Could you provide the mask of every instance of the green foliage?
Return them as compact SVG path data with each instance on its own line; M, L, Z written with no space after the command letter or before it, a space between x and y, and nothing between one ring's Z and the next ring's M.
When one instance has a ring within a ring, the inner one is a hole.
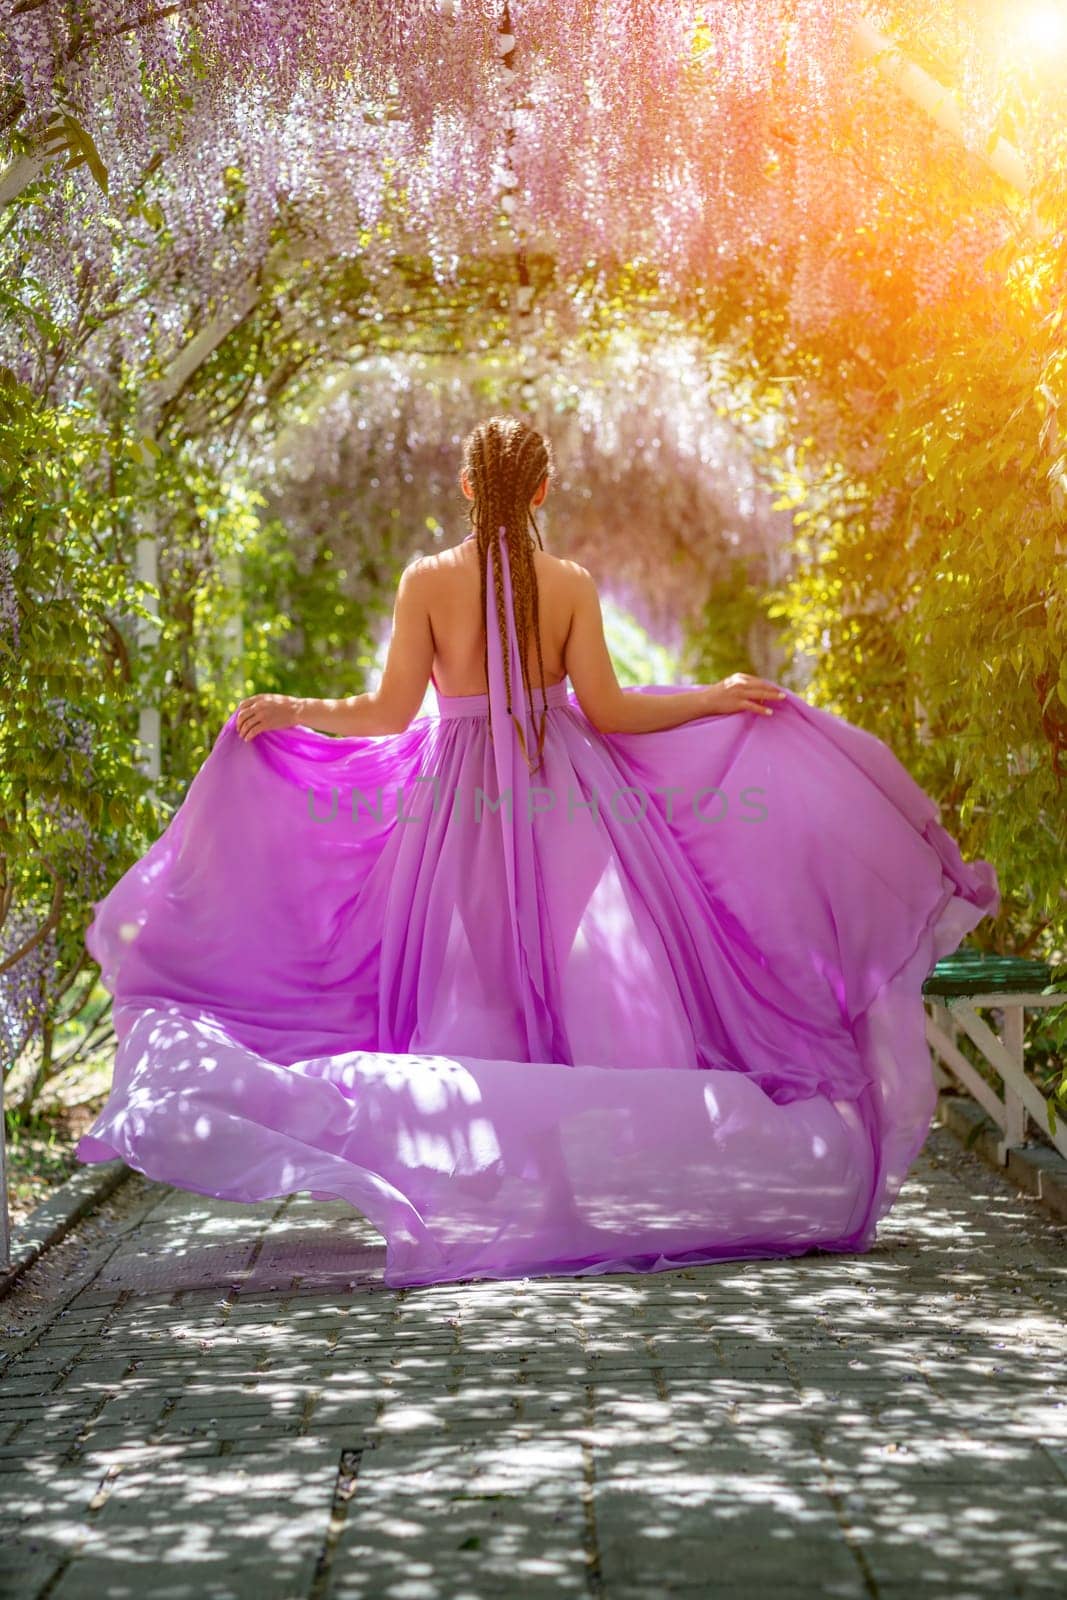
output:
M0 382L0 501L4 508L0 620L0 968L0 1052L6 1072L32 1047L32 1070L20 1073L20 1105L25 1109L70 1056L57 1052L67 1017L84 1011L96 974L83 942L93 905L160 833L238 700L281 674L287 610L250 587L265 570L287 577L294 561L278 527L260 524L263 499L239 478L199 461L193 448L143 451L140 434L117 413L106 427L89 407L48 405L7 373ZM147 703L161 707L163 778L153 787L138 764L138 709ZM136 539L153 526L159 535L159 582L152 587L136 577Z
M942 822L959 841L965 858L991 859L1003 890L1001 916L975 931L975 941L1001 951L1040 954L1060 971L1067 960L1067 582L1067 439L1063 427L1067 380L1064 312L1067 260L1061 226L1049 232L1019 232L988 256L950 301L898 320L890 339L871 349L869 331L838 323L799 346L772 294L753 295L751 320L735 356L742 416L763 430L765 475L794 519L789 574L765 598L807 697L883 738L940 806ZM1028 1023L1027 1059L1049 1097L1067 1098L1062 1013L1037 1012ZM1035 215L1063 217L1063 194L1052 184L1034 197Z
M65 155L64 169L71 170L83 164L87 166L99 188L106 196L109 185L108 173L92 136L82 123L68 112L60 112L44 129L38 139L39 146L50 155Z
M143 493L151 499L153 525L158 531L159 604L160 622L152 642L141 651L141 693L147 703L158 705L161 712L161 780L157 787L160 799L171 809L180 803L190 778L208 754L223 723L249 689L250 667L271 675L270 658L285 630L285 617L264 619L257 609L246 615L242 569L246 561L256 561L265 537L259 514L265 500L238 475L222 472L188 447L160 457Z
M605 637L616 671L619 682L625 686L671 682L678 674L677 662L671 652L656 644L640 623L608 598L604 598L602 604Z
M50 407L7 374L0 376L0 501L4 506L3 551L8 581L4 621L0 623L0 688L4 711L0 729L0 901L6 914L0 936L0 961L8 960L26 944L39 995L36 1021L70 988L86 962L83 939L88 907L151 834L152 808L129 758L136 686L129 641L131 620L143 610L142 598L123 561L116 533L128 512L129 473L110 452L111 439L88 410ZM9 1002L19 987L26 988L26 967L19 963L2 976L4 1065L23 1042L21 1026Z
M900 334L908 356L886 372L877 451L868 450L864 475L828 463L778 469L785 500L795 506L794 573L772 605L796 648L812 661L811 689L821 702L887 738L920 782L935 795L966 854L987 856L997 867L1006 896L1000 923L983 934L1001 949L1036 947L1062 960L1067 934L1063 876L1067 847L1067 803L1062 762L1067 748L1067 598L1064 583L1064 445L1056 422L1065 399L1065 357L1061 333L1062 245L1014 242L989 261L993 283L959 300L949 321L918 315Z
M686 676L702 682L718 682L739 671L762 676L768 673L763 650L773 636L765 582L753 582L749 562L735 557L725 578L716 581L706 602L699 622L691 631L687 644L691 667Z

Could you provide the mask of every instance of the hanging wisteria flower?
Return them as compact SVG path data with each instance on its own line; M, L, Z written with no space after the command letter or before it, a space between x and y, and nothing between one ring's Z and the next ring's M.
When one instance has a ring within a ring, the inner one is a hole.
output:
M0 929L0 976L0 1071L8 1072L37 1034L48 1012L49 1000L49 979L55 968L56 942L53 931L31 947L23 957L9 967L5 964L18 950L29 943L38 930L38 924L31 912L17 906L12 908Z

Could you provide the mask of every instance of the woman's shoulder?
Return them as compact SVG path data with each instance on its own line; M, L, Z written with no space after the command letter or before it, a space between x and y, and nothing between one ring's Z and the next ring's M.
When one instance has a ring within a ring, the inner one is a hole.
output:
M463 555L462 546L455 545L436 552L412 555L404 565L402 577L425 580L436 574L455 569Z
M556 556L542 549L536 549L535 554L535 561L539 569L558 577L562 580L572 582L592 581L587 569L572 559Z
M476 550L472 543L461 541L440 551L414 556L407 562L404 571L405 578L420 578L424 581L464 569L476 559ZM588 570L576 560L558 556L537 546L534 551L535 565L539 575L564 587L592 586L595 582Z

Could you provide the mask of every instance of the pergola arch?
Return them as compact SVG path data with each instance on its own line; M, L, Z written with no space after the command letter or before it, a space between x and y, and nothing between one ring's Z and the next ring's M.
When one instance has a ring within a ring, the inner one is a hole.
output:
M238 212L238 194L245 194L245 204L276 207L271 221L279 225L255 230L220 229L218 238L207 225L184 234L173 224L180 179L191 174L197 150L207 164L211 146L202 141L214 107L234 107L235 87L253 82L253 68L238 82L219 55L219 20L238 15L237 0L204 0L150 11L130 0L130 32L167 14L176 27L194 15L212 27L216 56L209 70L218 70L218 83L210 76L196 79L188 107L162 93L149 109L150 137L141 143L130 133L130 148L137 154L122 171L123 142L113 118L97 118L110 96L117 107L124 92L122 83L108 87L106 41L97 54L89 37L81 38L76 61L68 52L62 59L87 75L95 61L104 76L99 104L74 104L75 82L65 83L55 101L36 91L26 95L16 85L0 100L0 126L6 130L6 164L0 174L0 198L14 222L10 238L17 238L24 219L33 219L37 200L47 206L65 183L75 194L88 215L94 185L114 157L119 166L113 170L108 205L117 224L118 250L126 247L121 234L128 218L123 218L122 205L141 206L141 216L153 205L163 219L142 229L148 247L162 256L168 251L168 228L179 267L164 275L160 298L166 314L159 318L153 342L147 340L143 366L138 370L138 426L142 436L159 448L181 431L182 420L192 429L197 416L204 413L203 391L214 369L261 315L267 315L278 296L285 296L295 280L306 281L317 269L327 275L339 262L355 258L357 246L352 241L362 228L377 262L390 254L379 235L386 226L396 226L405 204L416 218L411 237L422 228L427 260L445 277L458 257L461 234L451 235L446 226L430 230L426 208L434 195L442 199L442 191L418 188L427 165L454 134L463 161L456 167L456 189L466 199L469 181L478 214L473 232L480 261L496 263L500 285L508 285L507 305L516 341L536 338L542 307L535 285L537 263L554 250L572 219L565 205L554 211L546 201L523 233L521 207L504 204L522 188L522 160L530 163L531 147L549 157L552 142L560 144L560 130L566 131L566 122L553 120L553 106L543 98L533 100L547 132L540 147L526 127L526 155L522 157L522 139L514 140L514 117L525 102L516 99L528 61L539 53L553 65L563 35L553 34L548 0L512 0L508 9L493 1L430 5L429 0L411 0L402 6L387 5L385 0L339 12L329 49L339 56L345 29L365 29L359 36L378 52L373 80L356 110L357 91L343 104L350 120L343 132L358 156L347 166L341 137L328 149L328 162L306 165L311 176L303 190L298 182L257 187L260 178L241 173L222 197ZM817 5L816 0L776 0L776 5L763 8L768 16L796 16L810 26L840 14L848 19L848 51L858 81L877 82L886 94L883 106L900 107L911 134L922 117L940 141L936 149L944 150L951 140L966 159L961 161L961 182L977 192L976 172L986 184L976 202L996 212L995 222L1027 248L1048 226L1036 208L1040 197L1041 150L1029 152L1029 161L1001 130L983 144L967 131L974 118L965 117L958 97L856 8ZM757 155L750 154L754 211L765 191L761 187L761 161L780 173L792 173L805 196L822 177L813 161L790 164L804 142L783 118L771 124L757 117L739 126L739 144L751 135L757 140ZM581 154L589 167L581 197L606 197L601 237L608 238L613 218L608 209L619 193L619 164L611 165L611 154L591 135ZM721 265L714 253L717 232L726 232L730 216L719 230L712 175L687 212L678 211L678 230L688 227L694 212L716 223L701 233L694 223L694 260L703 248L711 275ZM142 576L151 582L159 531L152 525L152 446L146 446L146 494L143 497L138 542ZM370 182L352 201L352 217L343 218L344 187L380 157L390 179L371 192ZM443 65L449 38L461 37L469 54L469 83L454 75L449 79ZM246 238L253 240L245 270L210 269L220 238L231 254ZM665 19L664 30L671 22L669 13L693 21L697 8L673 5L619 8L619 15ZM633 131L640 106L619 104L601 107L599 129L611 131L614 121ZM649 44L635 37L634 48L657 91L668 94L667 67L656 65ZM1056 403L1048 402L1048 417L1041 419L1040 449L1053 467L1060 441L1056 426ZM45 18L76 10L53 0L18 8L24 18ZM328 8L308 3L290 8L296 28L302 19L325 18ZM426 93L420 102L412 86L418 86L419 51L435 55L427 67ZM742 229L726 244L723 259L744 261L745 237ZM283 62L277 101L287 106L292 87L290 67ZM344 94L344 83L335 76L336 58L322 74L322 82ZM59 395L77 363L55 363ZM142 723L142 743L159 747L152 716ZM819 291L819 262L805 264L805 283ZM178 66L162 67L162 82L179 89ZM861 310L845 325L845 338L859 330L865 345ZM314 214L315 185L329 177L319 214ZM442 91L443 118L434 130L434 90ZM943 462L953 443L942 438L931 448ZM302 228L278 204L278 194L309 226ZM781 254L790 252L804 228L796 225ZM755 5L732 6L735 16L755 16ZM605 83L616 83L617 58L608 62ZM79 237L70 239L67 254L75 257L85 244ZM870 387L882 379L876 356L871 361ZM774 74L776 61L757 61L758 73ZM117 338L118 354L125 360L134 344ZM59 164L73 157L81 163L72 174ZM707 72L707 64L686 62L686 71ZM913 155L915 144L900 136L903 153ZM574 224L584 230L590 219L578 216L574 205ZM582 51L592 50L598 40L582 37ZM708 300L716 299L718 280L709 283ZM733 85L733 106L742 106L741 92ZM660 126L654 123L643 147L646 150ZM323 358L330 354L330 339L323 332ZM831 383L841 367L826 363ZM622 255L626 263L631 234L625 235ZM680 166L678 187L685 187L686 169ZM752 237L766 237L757 233L762 217L753 222ZM886 237L877 238L871 249L885 248ZM258 73L267 58L254 58L253 66ZM948 232L955 222L955 213L944 219ZM152 637L149 621L144 624L144 641ZM768 272L781 265L781 257L769 262ZM592 122L582 123L581 135L589 134ZM312 140L318 123L305 125ZM299 132L299 117L286 128ZM637 293L634 297L635 315L641 314ZM588 300L594 297L585 284L581 288ZM392 86L383 61L397 80ZM627 227L632 224L632 211L625 211ZM98 163L98 178L91 178L91 168ZM409 238L395 235L402 249ZM589 8L607 15L612 8ZM197 206L207 190L197 190ZM174 82L166 79L166 70L173 70ZM603 154L603 165L597 166L598 149ZM848 350L857 366L857 349ZM1048 715L1048 690L1042 690ZM590 54L579 54L588 67ZM877 122L868 132L877 137ZM718 10L707 4L704 13Z
M293 264L294 250L291 241L277 244L246 275L227 286L225 297L206 321L187 330L164 371L143 387L140 427L147 444L149 465L168 414L222 345L258 305L270 298ZM522 7L512 10L506 0L496 9L496 35L492 46L504 86L503 115L506 166L500 177L500 205L508 224L515 259L510 311L516 340L528 337L534 291L526 258L531 241L527 225L514 215L520 183L511 159L516 106L521 103L515 53L522 51ZM34 118L23 133L17 95L9 95L5 119L18 145L0 176L0 203L12 205L59 160L86 165L103 186L107 175L91 134L61 101L54 115ZM920 109L942 130L962 142L964 135L960 106L952 94L861 14L851 22L850 46L858 63L873 62L888 85ZM1022 154L1001 135L978 155L992 173L1025 197L1031 180ZM137 540L137 576L148 586L156 584L159 534L151 525L150 495L144 513L149 520ZM147 775L159 777L159 712L155 706L142 710L140 736ZM92 39L86 29L72 36L64 52L65 66L91 56L110 41ZM153 9L132 17L121 31L137 31L181 7ZM436 7L444 26L455 26L460 7L442 4ZM150 646L153 624L142 621L139 627L142 648ZM409 26L420 10L416 6L407 19ZM494 12L486 7L487 27ZM553 240L538 241L551 249Z

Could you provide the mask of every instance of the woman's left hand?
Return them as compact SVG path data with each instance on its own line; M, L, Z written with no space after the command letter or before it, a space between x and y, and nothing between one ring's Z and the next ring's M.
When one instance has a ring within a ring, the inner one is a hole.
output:
M298 720L301 701L296 697L272 693L262 693L242 700L237 709L237 720L236 724L238 735L247 742L262 732L294 726Z

